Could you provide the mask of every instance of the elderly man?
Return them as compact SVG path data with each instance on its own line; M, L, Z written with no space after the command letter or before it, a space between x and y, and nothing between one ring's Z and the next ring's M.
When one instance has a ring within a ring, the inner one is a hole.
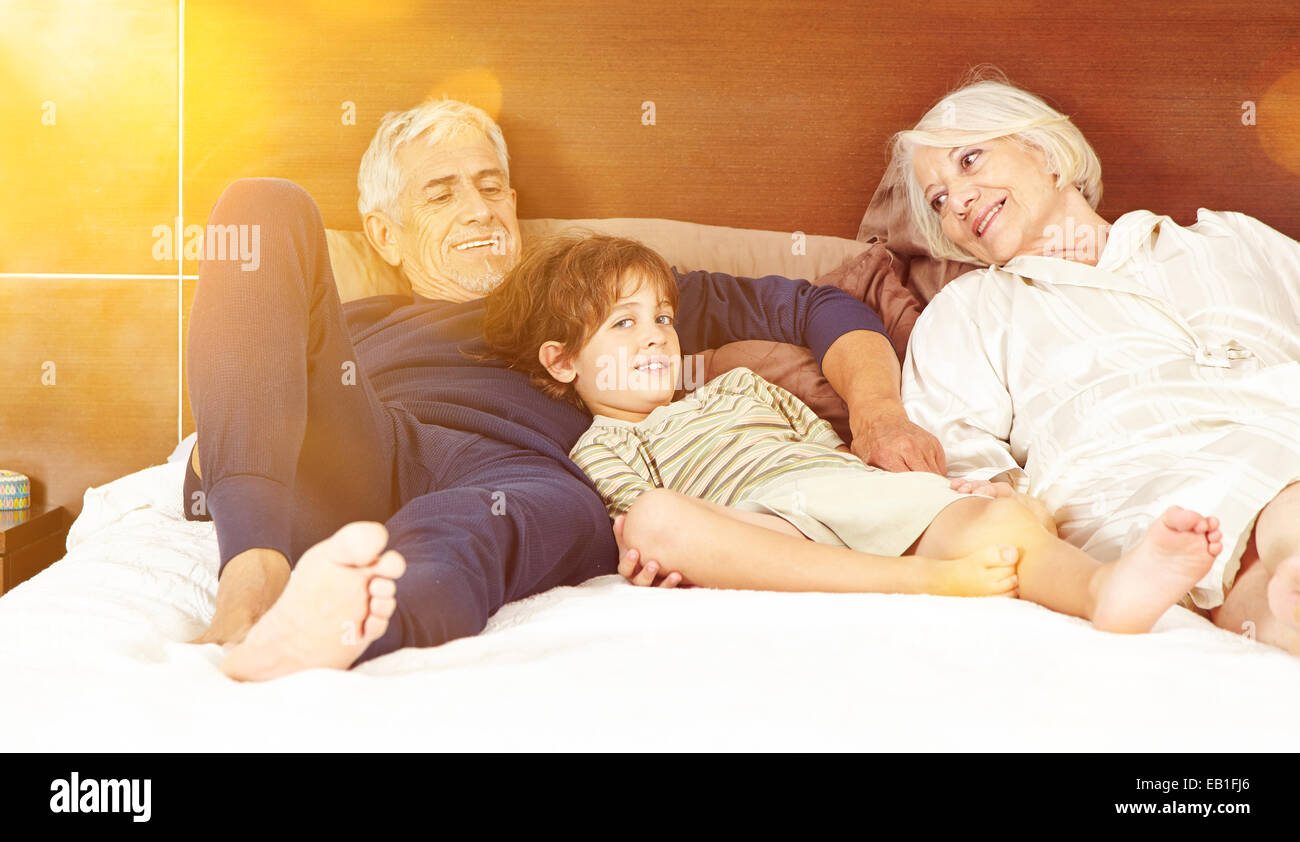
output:
M521 246L504 140L492 119L474 107L445 99L386 116L361 163L359 206L368 243L410 281L414 296L381 296L341 305L333 279L320 213L305 191L281 179L242 180L227 189L212 212L211 224L260 226L263 259L255 272L226 261L203 264L192 310L187 362L198 440L184 484L188 517L200 488L217 532L221 565L216 613L198 642L228 645L223 669L233 677L257 681L312 667L342 668L405 646L430 646L479 632L500 605L547 589L615 571L619 553L605 508L588 479L566 456L591 418L529 387L526 375L481 358L482 299L517 262ZM771 339L809 346L850 408L855 453L879 463L881 452L903 453L912 467L943 472L942 453L933 437L908 422L899 402L897 361L875 313L840 290L772 277L758 281L698 272L678 277L681 293L679 332L685 354L739 339Z

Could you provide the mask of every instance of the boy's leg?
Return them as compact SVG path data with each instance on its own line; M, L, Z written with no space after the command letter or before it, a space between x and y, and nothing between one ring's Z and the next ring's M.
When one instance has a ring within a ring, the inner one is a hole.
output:
M394 511L394 437L391 421L358 364L343 320L319 213L312 199L298 186L279 179L247 179L233 183L218 201L209 220L209 232L236 232L258 246L254 260L204 261L192 308L187 351L187 377L201 452L202 472L186 482L201 487L201 498L184 500L187 518L207 513L215 523L220 554L220 580L216 616L204 642L227 642L238 637L277 596L297 555L350 520L384 520Z
M657 561L662 570L679 572L688 582L706 587L786 591L931 593L958 595L1011 595L1015 590L1014 556L1004 559L993 541L951 561L910 556L890 557L863 553L844 547L813 542L799 534L789 534L749 520L747 512L719 512L719 506L666 489L653 489L640 495L628 511L623 529L626 546L636 548L644 559Z
M1061 612L1092 620L1098 628L1119 632L1145 632L1205 574L1222 548L1217 521L1174 506L1152 525L1142 542L1115 562L1104 564L1048 532L1033 511L1014 498L986 499L972 497L959 500L944 508L913 547L918 554L947 556L995 542L1012 544L1021 551L1018 573L1021 597Z

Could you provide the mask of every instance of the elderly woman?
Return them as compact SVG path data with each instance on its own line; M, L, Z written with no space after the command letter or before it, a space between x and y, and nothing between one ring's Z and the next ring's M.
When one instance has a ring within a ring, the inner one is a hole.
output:
M941 439L958 490L989 486L1039 497L1055 516L1062 537L1099 559L1117 558L1170 504L1216 513L1222 524L1224 550L1188 596L1220 626L1300 653L1296 598L1300 593L1300 328L1300 244L1248 216L1201 209L1196 224L1186 228L1148 211L1132 211L1109 223L1095 212L1102 191L1099 159L1072 121L1035 96L1001 82L984 80L947 94L914 128L896 135L891 172L932 255L985 265L952 281L930 302L913 332L903 376L903 399L910 416Z

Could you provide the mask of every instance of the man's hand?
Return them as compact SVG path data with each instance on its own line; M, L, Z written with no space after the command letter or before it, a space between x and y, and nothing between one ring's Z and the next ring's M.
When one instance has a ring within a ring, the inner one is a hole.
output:
M926 471L946 476L946 460L941 446L935 437L911 422L902 407L900 395L900 364L892 346L886 337L874 331L856 330L842 335L827 351L822 361L822 369L828 381L845 402L848 408L852 435L852 452L865 462L890 471Z
M620 553L618 572L634 585L672 588L685 584L684 579L680 573L672 571L660 577L661 572L659 562L652 560L642 565L638 550L626 547L623 537L624 514L615 518L613 525L614 534Z
M936 437L912 422L898 404L891 404L861 413L850 419L853 433L852 452L865 462L888 471L924 471L946 476L946 461L943 449Z

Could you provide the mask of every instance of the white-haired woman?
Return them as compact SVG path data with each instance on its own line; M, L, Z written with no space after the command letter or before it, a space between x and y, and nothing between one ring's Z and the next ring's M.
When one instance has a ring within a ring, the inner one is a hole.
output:
M1061 535L1099 559L1116 558L1170 504L1215 513L1222 523L1224 551L1189 596L1221 626L1300 652L1296 602L1300 591L1300 408L1300 244L1254 219L1237 213L1199 211L1197 223L1185 228L1149 211L1133 211L1110 223L1095 212L1102 189L1098 157L1071 121L1037 97L1002 82L983 80L951 92L912 128L896 136L890 177L897 179L922 238L934 256L986 265L953 281L929 304L913 332L903 376L904 403L913 420L934 432L944 446L954 487L967 490L994 480L1041 499L1057 519Z

